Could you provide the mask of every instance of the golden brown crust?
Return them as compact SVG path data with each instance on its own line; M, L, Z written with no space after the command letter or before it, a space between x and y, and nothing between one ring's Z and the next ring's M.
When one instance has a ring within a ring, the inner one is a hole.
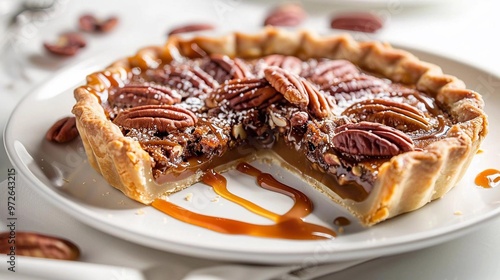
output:
M303 59L322 57L333 59L347 59L365 70L377 73L394 81L412 85L432 96L450 112L459 122L450 129L446 138L430 145L423 151L413 151L396 156L381 166L376 184L368 199L359 203L342 199L327 187L312 181L317 188L348 209L366 225L371 225L400 214L417 209L448 192L460 179L487 133L487 118L482 109L483 102L479 93L466 89L463 82L455 77L443 74L438 66L421 61L410 53L379 42L357 42L347 35L333 36L318 36L310 32L289 32L273 28L267 28L256 34L235 33L220 37L197 36L189 38L173 35L163 47L151 47L140 50L135 56L116 62L104 71L89 75L87 84L75 90L76 104L73 111L77 118L77 124L91 165L103 175L109 183L135 200L148 204L156 197L167 192L176 191L198 180L199 174L192 176L185 181L171 185L157 185L151 177L151 159L138 143L124 137L117 126L107 119L97 97L90 91L102 91L109 83L124 82L129 78L127 74L131 67L152 68L160 61L167 62L176 56L197 57L202 52L209 54L216 53L248 58L258 57L273 53L295 55Z

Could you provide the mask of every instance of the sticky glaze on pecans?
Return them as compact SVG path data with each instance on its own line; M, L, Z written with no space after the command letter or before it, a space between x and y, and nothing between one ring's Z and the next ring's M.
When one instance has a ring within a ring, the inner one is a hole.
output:
M147 105L145 106L139 106L120 112L113 121L116 124L126 129L143 128L160 132L166 132L175 131L187 127L194 126L197 122L197 116L192 112L183 108L170 105Z
M391 127L376 123L368 122L361 122L359 123L352 123L340 126L334 130L335 134L332 141L336 149L346 155L366 157L389 157L413 150L414 148L412 140L404 133Z

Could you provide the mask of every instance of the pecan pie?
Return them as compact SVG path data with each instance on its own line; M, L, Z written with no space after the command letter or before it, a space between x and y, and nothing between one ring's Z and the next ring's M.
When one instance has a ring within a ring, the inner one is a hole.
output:
M364 225L372 225L399 214L417 209L448 192L460 179L487 132L487 120L480 94L467 89L459 78L444 74L438 66L421 61L412 54L378 42L357 42L347 35L319 36L307 31L291 32L269 27L256 34L233 33L221 37L172 35L164 46L146 47L130 57L117 61L102 71L88 75L86 84L75 90L76 104L73 111L90 162L111 184L131 198L146 204L163 195L180 190L197 182L206 170L211 169L221 172L233 167L239 161L265 158L301 175L303 179L357 216Z

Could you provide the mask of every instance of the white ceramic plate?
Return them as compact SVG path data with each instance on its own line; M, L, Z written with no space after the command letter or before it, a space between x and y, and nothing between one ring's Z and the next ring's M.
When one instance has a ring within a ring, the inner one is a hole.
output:
M223 260L268 263L314 263L380 256L414 250L443 242L467 233L500 213L500 188L484 189L474 185L474 178L481 171L488 168L499 168L500 145L494 142L500 137L500 127L496 122L491 122L490 133L482 147L484 152L477 155L459 185L444 197L415 212L403 215L370 228L364 228L355 222L345 228L345 232L332 241L296 241L221 234L180 222L150 207L132 201L108 185L88 164L81 144L78 140L66 145L55 145L44 140L45 131L58 119L69 115L74 101L71 89L82 82L85 75L103 67L102 59L96 59L61 71L22 100L12 115L7 125L4 138L9 157L15 166L47 201L59 207L77 219L93 227L126 240L159 249L193 256L213 258ZM250 213L238 206L222 199L217 200L214 192L205 184L199 184L172 196L170 200L193 211L263 224L267 221ZM439 56L411 50L424 60L433 62L442 66L445 72L459 76L472 88L482 93L486 104L486 110L492 120L500 119L500 96L494 94L494 89L500 82L498 78L473 67ZM313 201L315 209L306 221L333 227L332 222L336 217L349 215L292 175L279 168L257 164L260 168L273 174L282 181L305 192ZM251 177L232 171L224 175L228 178L228 185L233 192L277 212L285 212L292 204L291 199L259 188ZM185 199L188 194L192 194L191 202Z

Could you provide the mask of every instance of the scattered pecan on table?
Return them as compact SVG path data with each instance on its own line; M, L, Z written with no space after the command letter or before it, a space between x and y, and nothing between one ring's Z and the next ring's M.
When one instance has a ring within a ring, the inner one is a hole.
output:
M189 24L177 26L170 30L168 33L169 36L176 34L192 32L208 30L214 30L215 26L211 24L207 23L192 23L194 24Z
M57 42L53 43L49 43L45 42L43 45L47 51L57 55L64 56L72 56L76 54L80 49L86 47L86 41L84 37L80 34L75 32L67 32L69 33L64 33L59 36Z
M16 255L53 259L68 260L77 260L80 256L80 250L77 245L70 241L59 237L32 232L22 231L18 231L14 232L0 232L0 254L7 255L14 253ZM12 244L14 239L15 245Z
M373 33L377 31L383 27L383 20L375 14L367 12L346 12L335 15L331 20L330 24L331 28L335 29L339 29L369 33Z
M104 33L109 32L115 28L118 23L118 19L116 16L112 16L106 19L100 19L96 17L92 14L85 14L79 17L79 29L86 32L93 32L100 33L98 32Z
M288 3L286 4L282 4L278 6L272 10L270 12L266 17L264 21L264 25L279 26L283 26L292 27L300 25L305 19L307 15L304 9L301 5L292 3Z

